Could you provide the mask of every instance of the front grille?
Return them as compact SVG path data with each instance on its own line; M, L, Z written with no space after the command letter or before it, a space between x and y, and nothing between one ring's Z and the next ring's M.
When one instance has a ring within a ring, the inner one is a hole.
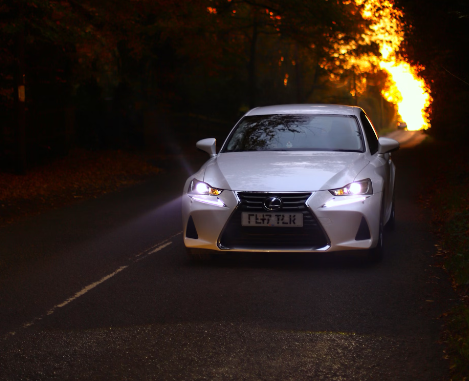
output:
M239 192L238 196L240 200L240 204L230 219L225 228L220 239L220 247L230 249L262 249L266 250L285 249L318 249L324 247L328 244L327 238L313 213L309 210L305 203L312 193L273 193ZM303 227L293 228L295 227L247 227L241 225L241 213L247 211L251 212L268 213L263 207L263 202L266 198L273 196L281 198L283 206L277 212L302 212L303 216Z

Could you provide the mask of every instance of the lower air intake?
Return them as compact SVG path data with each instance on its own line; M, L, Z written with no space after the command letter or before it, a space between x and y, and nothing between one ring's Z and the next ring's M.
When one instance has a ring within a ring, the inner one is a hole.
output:
M370 233L370 231L367 223L364 217L363 216L358 230L356 235L355 240L359 241L360 240L366 240L371 238Z
M198 239L198 234L193 220L192 216L190 216L188 222L186 230L186 237L189 238L194 239Z

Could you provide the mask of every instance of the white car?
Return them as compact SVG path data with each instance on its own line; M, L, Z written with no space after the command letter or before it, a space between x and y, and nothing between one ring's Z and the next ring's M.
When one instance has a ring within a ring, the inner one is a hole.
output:
M392 139L378 137L368 117L361 108L341 105L304 104L261 107L249 111L234 127L217 155L216 141L212 138L199 141L196 146L210 155L210 159L186 181L182 195L183 240L189 254L194 259L204 259L213 254L222 254L228 252L325 252L365 250L373 260L379 261L382 256L384 225L394 225L394 195L395 169L390 152L399 149L399 143Z

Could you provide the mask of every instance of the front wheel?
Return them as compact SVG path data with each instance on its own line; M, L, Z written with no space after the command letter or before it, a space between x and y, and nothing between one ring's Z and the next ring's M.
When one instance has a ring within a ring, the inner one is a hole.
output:
M389 218L389 220L386 225L386 228L391 231L395 231L393 230L396 229L396 192L394 191L392 195L391 215Z
M395 229L395 202L393 198L391 209L391 214L386 226L390 231L394 231Z
M379 226L379 234L378 243L376 247L368 250L367 254L367 258L369 262L374 263L379 263L382 261L383 257L384 248L383 244L384 228L383 215L384 217L383 208L382 206L381 210ZM384 204L384 196L383 198L383 206Z

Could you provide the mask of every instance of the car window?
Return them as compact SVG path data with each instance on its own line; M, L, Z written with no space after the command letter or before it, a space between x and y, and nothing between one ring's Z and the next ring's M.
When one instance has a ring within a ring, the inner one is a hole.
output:
M373 126L364 112L361 112L360 116L362 124L364 128L365 133L369 148L370 148L370 152L373 156L378 150L379 146L378 139L376 132Z
M259 115L245 117L227 139L222 152L263 151L341 151L364 152L363 142L357 121L354 116L332 115Z

